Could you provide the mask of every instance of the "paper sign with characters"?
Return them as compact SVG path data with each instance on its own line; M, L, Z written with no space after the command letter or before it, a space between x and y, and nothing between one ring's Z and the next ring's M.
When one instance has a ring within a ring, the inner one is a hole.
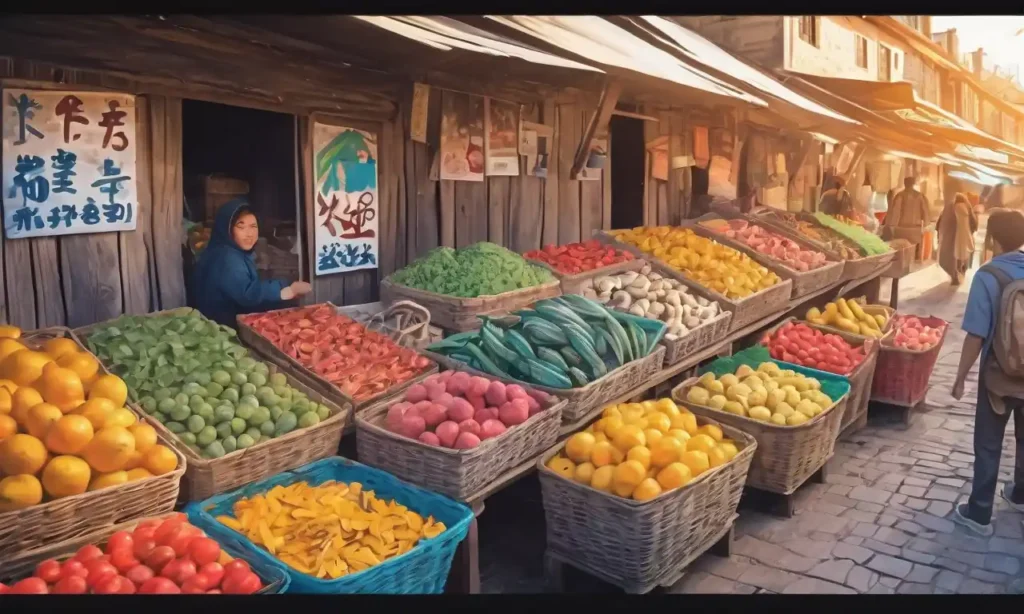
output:
M2 91L2 193L5 236L9 239L135 230L138 215L135 131L135 96L115 93L17 89L7 88Z
M378 265L378 232L377 147L375 135L356 129L313 122L314 170L316 174L314 211L315 235L315 272L318 276L364 269L375 269Z

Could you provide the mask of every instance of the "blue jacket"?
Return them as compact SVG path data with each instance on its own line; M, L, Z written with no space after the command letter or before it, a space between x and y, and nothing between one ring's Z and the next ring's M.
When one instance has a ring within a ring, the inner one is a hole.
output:
M203 315L219 323L235 328L237 315L247 313L266 311L284 306L279 295L286 284L277 280L261 280L255 264L254 252L242 250L231 237L231 229L238 211L248 204L244 199L235 199L219 207L209 244L201 255L195 267L193 280L197 307Z

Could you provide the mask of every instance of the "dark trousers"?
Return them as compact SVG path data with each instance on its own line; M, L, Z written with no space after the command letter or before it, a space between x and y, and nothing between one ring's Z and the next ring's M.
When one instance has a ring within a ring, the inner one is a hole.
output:
M991 406L983 377L979 381L978 397L974 430L974 447L975 455L973 484L969 502L972 519L979 523L986 524L991 521L995 495L999 477L999 469L1003 440L1010 413L1013 414L1016 445L1015 454L1014 490L1024 489L1024 406L1018 403L1008 404L1006 412L1001 415L994 412Z

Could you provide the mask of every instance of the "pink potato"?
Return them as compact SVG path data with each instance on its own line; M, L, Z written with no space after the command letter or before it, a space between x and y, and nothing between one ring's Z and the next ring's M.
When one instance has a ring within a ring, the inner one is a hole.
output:
M459 425L455 422L450 420L441 423L436 429L435 433L438 438L441 445L449 448L453 447L456 440L460 432Z
M512 426L521 424L529 418L529 407L527 402L521 399L517 399L503 406L499 412L499 419L507 426Z
M527 394L532 398L542 405L546 403L550 395L544 391L536 389L531 388L527 390Z
M472 418L482 425L486 421L492 419L497 419L499 415L498 408L488 407L480 410L477 410Z
M424 431L418 438L418 440L429 445L440 446L440 441L438 436L434 433L428 431Z
M386 425L388 429L393 432L399 432L402 426L405 410L400 405L402 404L395 404L389 408L386 419Z
M446 392L445 384L440 382L433 382L429 384L424 384L427 392L427 398L432 401L435 401L438 397Z
M528 410L530 417L542 411L542 405L535 399L531 397L527 397L526 401L528 405Z
M484 397L473 394L471 395L467 395L466 400L470 403L474 410L478 410L483 409L487 407L487 403Z
M437 374L438 378L441 382L446 383L456 372L452 370L446 370Z
M501 382L497 381L492 381L485 395L485 398L490 406L499 407L508 401L505 385Z
M447 420L447 408L442 405L434 403L422 413L427 428L432 428Z
M486 440L502 434L507 430L505 425L499 419L489 419L481 424L481 440Z
M405 396L405 401L412 403L416 403L427 399L427 389L422 384L414 384L407 389Z
M446 408L446 409L450 409L454 401L454 396L448 392L441 394L437 399L433 399L433 402L442 406Z
M416 439L426 430L426 424L424 418L417 416L411 416L407 415L403 418L402 427L402 434L409 438Z
M452 405L448 411L448 415L451 420L458 422L472 418L476 410L470 402L462 398L457 398L453 400Z
M471 395L483 397L487 392L491 381L479 376L476 376L471 379L470 385L466 394L467 397Z
M505 390L508 400L513 400L517 398L530 398L526 391L523 387L517 384L512 384L507 386Z
M459 428L462 433L468 432L476 436L479 436L481 429L480 424L476 420L472 419L468 419L459 423Z
M479 446L481 441L478 435L470 432L461 432L459 435L453 447L456 449L470 449Z
M461 396L465 395L471 383L471 377L468 373L462 372L456 372L449 380L446 386L448 392L455 396Z

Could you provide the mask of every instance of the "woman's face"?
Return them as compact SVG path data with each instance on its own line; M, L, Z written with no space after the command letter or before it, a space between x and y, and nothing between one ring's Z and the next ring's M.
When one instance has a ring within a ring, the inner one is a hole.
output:
M258 239L258 224L255 216L251 213L246 213L242 214L236 219L232 228L232 238L237 246L243 250L248 251L254 248Z

